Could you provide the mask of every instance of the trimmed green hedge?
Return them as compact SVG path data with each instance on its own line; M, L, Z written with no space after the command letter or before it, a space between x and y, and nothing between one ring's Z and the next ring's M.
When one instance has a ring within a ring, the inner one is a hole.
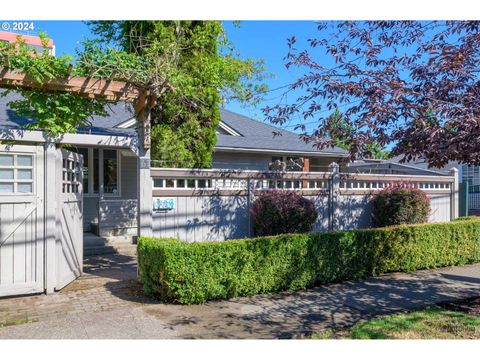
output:
M362 278L394 271L407 271L480 262L480 220L468 219L448 223L409 225L372 229L325 233L291 234L251 239L216 242L187 243L172 239L140 238L138 246L138 257L141 281L145 292L165 300L184 304L201 303L209 300L308 288L321 284Z

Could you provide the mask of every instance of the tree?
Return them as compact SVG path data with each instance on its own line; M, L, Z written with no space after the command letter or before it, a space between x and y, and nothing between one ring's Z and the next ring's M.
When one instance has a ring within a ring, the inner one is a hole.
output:
M309 49L297 50L295 36L288 40L289 51L286 57L286 67L305 67L309 70L288 87L287 91L298 95L294 101L286 105L281 104L263 109L267 119L277 124L282 124L289 120L300 118L296 128L303 131L302 137L320 148L332 147L336 140L325 137L333 131L348 144L351 159L368 154L369 147L376 143L380 146L393 144L391 155L402 155L405 161L420 157L424 158L433 166L443 166L450 160L471 164L480 164L480 83L479 75L480 51L480 21L431 21L427 22L411 21L343 21L318 23L318 36L309 39ZM340 109L346 126L335 129L335 119L329 116L336 109ZM317 128L308 133L305 127L310 124L316 124Z
M96 71L109 71L107 64L111 64L110 57L117 52L122 52L141 59L140 71L145 73L134 75L157 96L157 105L153 110L152 145L152 157L155 165L174 167L208 167L211 163L211 157L216 141L216 129L220 121L219 104L232 98L251 103L256 101L254 94L261 94L265 87L259 83L263 77L263 66L261 61L250 59L240 59L233 46L227 39L221 22L217 21L95 21L87 23L99 41L92 43L79 56L84 66L89 67L89 63L96 64L90 68ZM97 59L91 59L91 54L96 54Z
M350 134L355 130L352 126L346 122L342 114L338 108L330 116L328 121L331 125L328 129L326 136L330 138L334 143L337 146L348 151L352 150L351 149L351 145L345 139L344 133ZM364 154L367 158L380 159L388 159L389 155L389 151L375 141L370 144L367 144L366 149Z
M262 62L254 59L242 59L228 39L220 21L96 21L88 23L97 38L83 42L75 55L54 57L49 54L46 34L40 34L44 42L44 48L39 50L28 47L19 36L17 44L0 44L0 65L21 70L31 76L39 83L51 79L74 75L128 81L148 90L158 99L153 110L152 147L152 158L164 166L179 167L209 167L216 140L216 129L220 121L219 104L233 98L246 103L255 103L266 88L261 82L264 70ZM20 114L30 118L29 128L43 130L55 135L71 132L86 124L92 115L107 115L105 101L82 98L67 93L17 88L24 98L8 104Z

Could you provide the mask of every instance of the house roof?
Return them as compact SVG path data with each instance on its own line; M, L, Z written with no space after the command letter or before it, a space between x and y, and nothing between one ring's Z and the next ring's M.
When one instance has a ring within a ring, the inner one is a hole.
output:
M77 130L80 133L89 133L99 135L121 135L126 136L131 135L135 135L135 129L124 129L116 128L115 126L128 120L133 117L133 109L131 103L120 102L116 104L107 104L106 109L108 116L94 116L89 120L89 124ZM8 130L17 129L27 124L33 120L31 119L17 115L8 105L9 102L22 99L21 95L12 91L5 96L0 96L0 130ZM0 90L0 94L4 92L6 90Z
M333 154L341 156L346 155L346 150L337 147L321 150L316 149L311 143L307 143L301 139L298 134L278 128L227 110L221 109L221 121L240 134L242 136L236 136L221 134L218 135L218 140L216 146L216 150L237 150L237 151L254 149L271 152L286 152L302 154L310 154L314 155ZM281 135L274 135L274 132L280 133Z
M223 125L230 129L233 135L219 134L216 146L216 151L240 151L300 154L306 154L310 156L330 154L340 156L346 155L346 151L338 147L321 150L316 149L312 144L308 144L301 139L298 134L278 128L227 110L221 109L220 112ZM135 130L131 128L118 127L133 118L133 109L130 103L118 102L120 103L107 105L106 109L109 115L107 117L93 116L89 121L89 125L78 129L78 133L87 133L99 135L135 135ZM21 95L12 91L6 96L0 98L0 130L8 130L17 129L29 123L31 119L19 116L7 104L12 101L21 99ZM274 135L274 131L282 135Z
M378 172L384 173L388 170L392 170L399 174L424 175L440 175L444 176L450 174L446 171L437 170L424 168L410 164L402 164L392 159L388 160L373 160L367 159L365 160L358 160L352 163L349 163L347 168L349 172L357 172L361 173Z

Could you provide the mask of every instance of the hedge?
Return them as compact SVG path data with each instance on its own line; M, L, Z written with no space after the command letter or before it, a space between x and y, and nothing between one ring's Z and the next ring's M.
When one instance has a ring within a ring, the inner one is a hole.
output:
M138 246L138 257L141 282L146 293L167 301L185 304L202 303L208 300L303 289L322 284L363 278L396 271L408 271L480 262L480 219L467 219L448 223L405 225L383 228L323 233L291 234L251 239L209 242L186 243L174 239L140 238Z

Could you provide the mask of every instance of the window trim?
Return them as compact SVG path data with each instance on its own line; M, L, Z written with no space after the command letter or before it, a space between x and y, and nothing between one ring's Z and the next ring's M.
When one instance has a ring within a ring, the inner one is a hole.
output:
M243 135L228 125L222 121L220 121L219 126L219 128L226 132L228 135L238 137L243 136Z
M36 185L36 158L34 153L17 151L10 151L6 152L1 152L0 154L3 155L13 156L13 165L0 165L0 169L5 170L13 170L13 175L12 179L0 179L0 183L4 183L13 184L13 192L1 192L0 196L31 196L35 194L37 190ZM18 156L29 156L32 161L30 166L18 166ZM18 170L31 170L31 179L18 179ZM18 192L18 183L23 184L31 184L32 192Z
M96 193L94 193L94 176L95 170L93 155L95 150L99 150L99 175L103 175L102 174L104 170L103 153L104 149L95 147L83 147L79 146L78 148L86 148L88 151L88 168L89 172L88 181L88 192L85 188L83 195L86 197L94 198L99 197L120 198L122 196L121 175L121 151L117 149L112 149L108 148L107 150L112 150L116 151L117 157L117 168L118 190L116 194L103 192L104 186L104 177L99 176L99 191Z

